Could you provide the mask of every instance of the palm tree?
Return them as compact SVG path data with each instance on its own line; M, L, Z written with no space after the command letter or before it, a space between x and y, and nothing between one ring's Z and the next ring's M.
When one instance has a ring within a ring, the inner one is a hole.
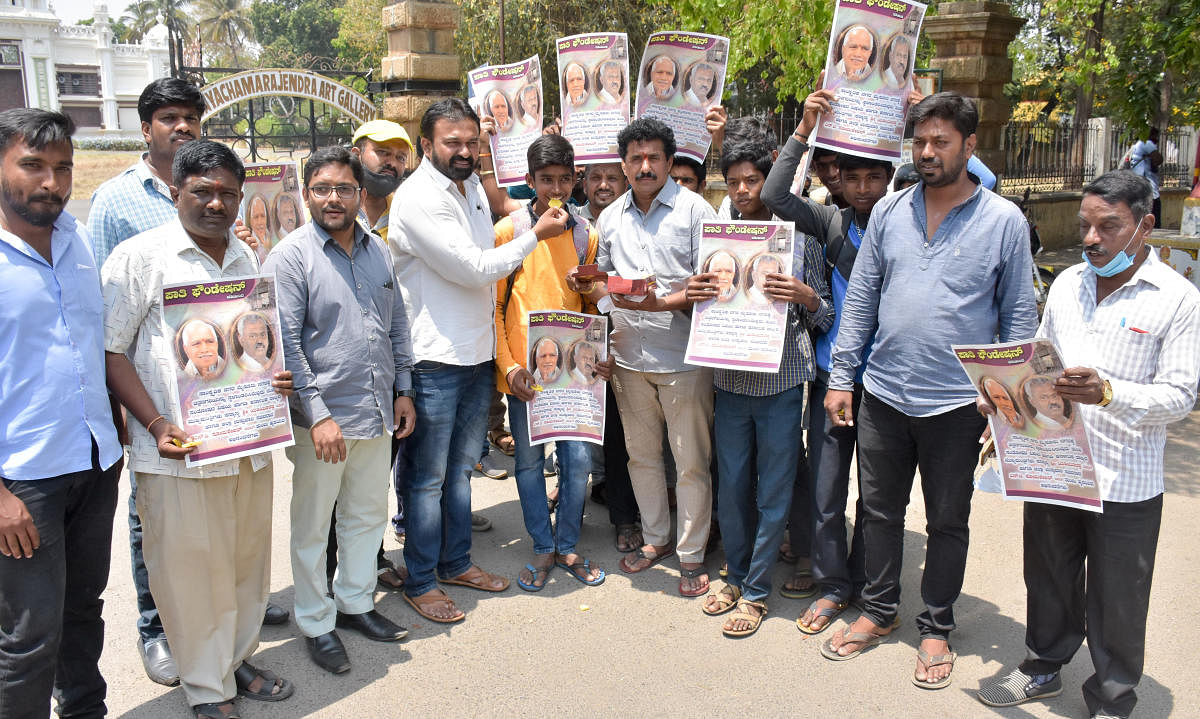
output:
M140 42L150 29L161 22L186 42L190 39L189 26L189 19L182 3L172 0L137 0L127 8L126 14L121 18L121 22L129 28L129 32L124 42Z
M228 51L235 65L241 65L240 51L244 51L248 40L253 34L253 27L247 7L242 0L198 0L196 8L202 39Z

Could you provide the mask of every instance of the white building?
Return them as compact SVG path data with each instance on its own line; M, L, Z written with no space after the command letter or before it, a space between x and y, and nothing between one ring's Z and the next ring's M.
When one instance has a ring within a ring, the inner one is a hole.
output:
M95 23L90 26L64 25L54 14L47 0L0 0L0 110L18 107L36 107L61 111L73 118L82 135L114 135L140 137L140 123L137 113L137 100L143 88L152 80L169 75L169 58L166 40L167 30L160 24L151 30L142 44L118 44L113 41L107 8L98 2L94 8Z

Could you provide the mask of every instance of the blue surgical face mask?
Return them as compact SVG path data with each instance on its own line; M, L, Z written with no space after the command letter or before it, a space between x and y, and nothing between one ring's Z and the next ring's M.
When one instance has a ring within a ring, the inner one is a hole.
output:
M1134 231L1125 247L1108 262L1101 267L1095 266L1084 251L1083 258L1091 270L1098 276L1107 278L1120 274L1133 266L1133 258L1126 251L1135 239L1142 221L1140 218Z

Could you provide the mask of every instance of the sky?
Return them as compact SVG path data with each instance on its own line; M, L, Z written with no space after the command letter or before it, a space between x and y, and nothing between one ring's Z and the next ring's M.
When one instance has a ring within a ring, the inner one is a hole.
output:
M81 20L93 17L93 6L96 0L50 0L50 4L53 6L55 15L61 19L64 24L73 24ZM110 18L118 18L125 13L126 8L131 4L129 0L101 0L107 5Z

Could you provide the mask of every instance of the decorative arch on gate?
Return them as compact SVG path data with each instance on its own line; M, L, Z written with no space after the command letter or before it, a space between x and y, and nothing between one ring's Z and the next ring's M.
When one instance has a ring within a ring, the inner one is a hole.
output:
M376 117L376 109L372 101L352 88L324 75L312 71L278 68L250 70L227 76L203 87L201 91L206 103L206 111L201 119L202 123L221 111L240 102L265 97L302 97L332 106L344 113L359 125Z

